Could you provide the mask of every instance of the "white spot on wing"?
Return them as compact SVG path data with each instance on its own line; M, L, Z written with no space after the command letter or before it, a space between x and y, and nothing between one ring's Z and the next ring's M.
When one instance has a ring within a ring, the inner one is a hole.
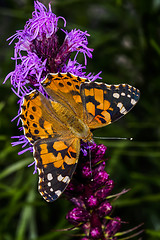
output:
M115 93L114 92L113 97L118 99L120 97L119 93Z
M121 96L125 96L125 93L123 92L122 91Z
M136 104L136 101L133 99L131 99L131 104L134 105Z
M69 176L65 176L63 180L64 183L69 183L70 179Z
M47 178L50 182L53 178L53 177L51 173L49 173L47 174Z
M127 113L127 111L123 105L122 109L120 109L120 113L125 114Z
M55 194L59 197L60 196L62 192L59 190L57 190L56 192L55 190Z
M120 101L117 105L117 106L120 110L121 115L122 114L126 114L127 112L127 111L121 102Z
M58 175L57 180L61 182L63 179L62 175Z
M120 101L117 105L117 106L120 110L123 106L123 105Z
M48 182L48 186L50 187L51 186L51 182Z
M61 181L65 183L69 183L70 179L69 176L67 176L63 177L62 175L58 175L57 180L61 182Z

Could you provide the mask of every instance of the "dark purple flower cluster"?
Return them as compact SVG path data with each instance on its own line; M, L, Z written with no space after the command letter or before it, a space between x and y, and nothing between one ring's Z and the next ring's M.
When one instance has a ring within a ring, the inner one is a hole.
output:
M112 209L111 203L106 199L110 194L114 186L113 182L105 170L106 163L104 157L106 149L105 145L97 145L94 143L86 144L88 143L81 143L81 149L80 160L73 178L66 190L65 193L68 198L75 206L67 215L67 218L70 223L72 223L75 227L80 226L86 236L81 240L108 239L116 239L115 234L119 231L121 224L121 219L118 217L113 218L109 217Z

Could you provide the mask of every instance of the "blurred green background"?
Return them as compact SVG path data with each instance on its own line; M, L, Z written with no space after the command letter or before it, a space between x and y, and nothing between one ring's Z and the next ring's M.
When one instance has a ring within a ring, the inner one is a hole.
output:
M104 82L111 83L128 83L140 89L141 93L140 101L132 111L122 119L111 125L95 131L95 136L118 137L133 137L134 141L111 141L105 140L96 142L105 144L108 148L106 153L107 163L107 171L115 183L114 194L124 189L131 189L128 193L120 197L114 204L113 216L119 216L128 224L123 224L122 230L128 229L144 222L144 234L141 235L142 239L153 240L160 239L160 114L160 0L61 0L51 1L53 12L66 18L68 31L75 27L88 32L91 36L89 40L89 47L94 48L93 59L88 59L87 73L92 72L97 73L102 70L101 76ZM31 16L33 9L33 0L0 0L0 7L0 106L0 240L49 240L57 239L66 240L72 238L66 233L57 232L54 230L70 226L64 218L71 206L63 197L51 204L45 202L37 191L37 175L32 174L34 167L29 168L26 166L34 160L30 152L18 156L17 152L21 150L20 146L11 147L11 136L19 134L15 121L11 124L11 120L18 112L17 97L12 93L9 79L5 85L2 84L6 75L15 68L12 60L14 43L10 47L5 39L14 34L16 30L23 29L25 23ZM83 58L79 57L79 62L84 63ZM42 1L48 7L49 1ZM63 22L59 21L61 27Z

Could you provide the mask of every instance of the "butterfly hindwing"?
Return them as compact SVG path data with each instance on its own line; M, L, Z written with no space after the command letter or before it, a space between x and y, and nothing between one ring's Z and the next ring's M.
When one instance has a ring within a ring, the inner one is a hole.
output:
M46 201L50 202L56 200L62 193L65 189L69 183L74 172L77 164L80 150L80 140L77 138L70 138L66 139L58 138L59 139L45 138L47 139L38 140L34 145L34 155L36 162L37 167L39 171L39 186L38 188L40 193Z
M139 90L127 84L112 85L108 85L103 83L90 82L88 83L86 82L81 84L80 91L84 108L84 118L88 118L85 120L90 128L96 128L104 126L109 124L117 120L123 116L131 110L132 108L137 102L139 98L140 94Z

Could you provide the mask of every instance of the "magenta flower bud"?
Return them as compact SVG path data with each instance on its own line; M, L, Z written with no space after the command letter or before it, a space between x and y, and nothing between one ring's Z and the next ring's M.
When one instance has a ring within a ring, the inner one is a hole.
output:
M98 164L97 164L96 168L92 170L92 175L95 176L100 172L105 170L105 169L106 164L104 160L103 162L102 162Z
M82 208L77 207L73 209L69 212L68 213L66 217L68 221L74 225L76 225L80 223L81 222L87 221L89 218L89 216L88 211Z
M113 188L114 186L114 181L110 179L107 181L108 188L110 192Z
M99 216L102 218L103 217L110 214L111 210L112 210L112 206L111 205L108 201L105 201L101 203L97 211Z
M90 218L91 226L90 233L91 239L96 239L100 238L100 237L102 234L102 226L101 221L97 213L98 212L92 212L91 219Z
M100 199L105 199L109 194L113 188L113 180L109 180L107 183L107 186L104 187L100 189L95 192L95 196Z
M86 204L89 208L93 208L97 206L98 202L97 198L92 195L87 199Z
M85 206L84 201L80 198L78 198L74 197L69 200L76 206L81 208L85 208Z
M90 230L90 235L91 239L99 239L101 237L102 233L102 229L97 227L95 227Z
M93 185L94 183L98 186L102 186L100 185L106 184L107 179L108 181L109 174L107 172L103 171L99 171L94 177L94 181Z
M82 171L82 176L85 178L90 178L92 176L92 172L90 166L85 166L87 165L83 166Z
M93 164L95 164L101 160L102 160L106 151L107 147L102 144L98 146L98 149L96 145L93 151L95 151L95 156L93 158Z
M115 232L116 234L119 230L121 226L121 219L119 217L115 217L114 220L110 220L106 227L105 234L106 237L110 237L115 235Z

